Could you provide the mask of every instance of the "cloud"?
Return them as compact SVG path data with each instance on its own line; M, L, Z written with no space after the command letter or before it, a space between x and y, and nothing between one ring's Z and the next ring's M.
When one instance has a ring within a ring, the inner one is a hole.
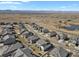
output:
M23 6L22 8L22 5L28 3L30 1L0 1L0 8L1 10L6 9L4 10L8 9L13 10L18 10L24 8Z
M32 1L30 0L0 0L1 1Z
M61 9L71 8L75 7L72 5L68 5L70 6L60 6Z
M62 6L59 8L63 8L61 9L67 8L67 6Z
M0 8L0 10L17 10L19 8L17 6L13 5L8 6L8 4L6 7L2 8Z
M79 9L77 9L75 8L79 6L78 4L72 4L70 5L63 5L59 7L60 10L65 11L70 11L75 10L79 10Z
M16 10L18 8L15 6L10 6L10 9L12 9Z
M20 1L23 2L31 2L27 0L22 0L24 1Z
M7 1L0 1L0 4L21 4L21 2L17 2Z
M70 8L71 8L79 6L78 4L73 4L69 5L61 6L59 8L63 9Z

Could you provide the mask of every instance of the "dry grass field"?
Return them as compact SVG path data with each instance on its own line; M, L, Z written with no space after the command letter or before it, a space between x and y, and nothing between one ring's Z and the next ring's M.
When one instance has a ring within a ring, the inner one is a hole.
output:
M62 26L69 25L70 24L74 24L79 25L79 14L77 13L36 13L24 14L20 14L16 13L18 14L12 13L14 14L10 13L4 13L2 14L1 12L0 17L0 22L14 22L12 21L16 22L20 22L19 21L31 23L34 22L40 25L41 26L45 27L46 28L47 28L52 31L53 30L59 30L70 33L75 34L79 34L79 31L70 31L63 29L59 28Z

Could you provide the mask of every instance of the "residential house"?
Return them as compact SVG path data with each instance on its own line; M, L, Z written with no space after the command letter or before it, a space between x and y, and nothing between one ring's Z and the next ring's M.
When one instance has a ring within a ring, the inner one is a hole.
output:
M6 57L8 56L12 56L10 55L15 51L20 48L23 48L24 47L22 43L18 42L14 43L16 44L9 45L9 48L5 51L3 51L5 52L1 55Z
M16 38L15 35L6 35L2 37L3 43L6 45L14 44L16 42Z
M27 38L30 43L36 43L40 38L38 36L32 35L34 36L31 36Z
M54 37L58 34L54 31L51 32L50 33L49 31L48 36L53 37Z
M42 31L44 33L49 33L49 30L45 28L43 28Z
M47 44L42 44L40 47L41 50L44 51L48 51L52 49L53 48L54 48L53 44L49 43L45 43Z
M37 56L33 54L30 48L26 47L27 48L20 48L15 51L12 56L13 57L35 57Z
M64 32L60 32L56 34L58 35L57 36L58 40L68 40L68 38L67 34L63 33Z
M32 34L34 33L27 31L26 31L22 33L23 37L27 38L34 35Z
M49 53L48 55L52 57L68 57L69 56L69 52L63 48L62 47L59 47L52 49Z
M53 48L54 47L53 44L50 43L45 41L44 39L40 39L36 42L36 46L42 51L47 51Z

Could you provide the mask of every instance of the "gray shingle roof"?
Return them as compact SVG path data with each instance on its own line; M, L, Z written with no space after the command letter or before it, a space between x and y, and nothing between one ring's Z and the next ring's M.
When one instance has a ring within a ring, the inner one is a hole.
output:
M9 24L8 25L4 25L3 28L12 28L13 26Z
M2 34L3 35L9 34L13 34L15 31L12 30L14 29L5 28L7 29L3 29Z
M45 28L44 29L43 27L42 32L47 33L49 32L49 30Z
M67 57L69 53L69 52L64 49L60 47L58 48L54 48L51 52L50 50L49 54L55 57Z
M18 42L15 44L10 45L10 46L7 51L4 52L3 55L11 54L13 52L18 49L23 47L24 46L20 43Z
M5 45L1 47L0 48L0 54L2 57L3 52L7 51L9 47L9 45Z
M16 39L14 35L5 35L2 39L4 44L12 44L16 42Z
M32 32L26 31L21 34L26 37L26 38L32 36L34 34Z
M15 35L6 35L1 39L6 40L10 38L12 39L13 38L14 40L15 38L16 40Z
M26 31L27 31L26 27L25 27L24 23L20 22L19 24L19 28L21 32Z
M78 44L79 46L79 37L72 37L71 39L70 37L70 42L74 44Z
M44 44L40 46L43 47L44 50L42 51L47 51L53 48L53 44L49 43L48 44Z
M37 46L40 46L47 43L44 39L39 39L36 43Z
M62 32L59 32L58 34L60 38L61 39L66 40L68 38L66 34Z
M28 36L28 40L34 42L35 43L39 38L39 37L34 35L29 37Z
M22 49L18 49L14 52L15 53L11 55L14 57L22 57L24 53L20 50Z
M48 35L51 37L56 36L58 34L56 32L52 31L53 32L49 32Z
M2 42L2 39L0 37L0 42Z
M32 52L27 46L26 48L22 48L15 51L15 53L14 57L37 57L35 55L31 54Z

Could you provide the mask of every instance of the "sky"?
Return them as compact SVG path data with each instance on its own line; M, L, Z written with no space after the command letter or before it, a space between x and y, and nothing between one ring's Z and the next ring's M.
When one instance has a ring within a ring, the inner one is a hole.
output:
M79 1L0 1L0 10L47 10L60 11L79 11Z

